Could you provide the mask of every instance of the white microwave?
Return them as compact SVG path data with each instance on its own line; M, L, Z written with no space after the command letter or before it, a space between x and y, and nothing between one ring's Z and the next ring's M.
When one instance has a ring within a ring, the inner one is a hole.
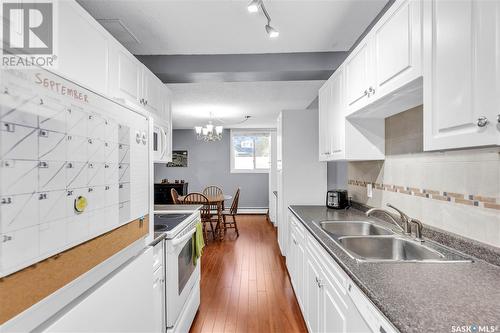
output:
M159 124L156 120L153 125L152 145L153 155L153 162L165 163L171 161L170 143L170 139L168 134L169 132L167 126L163 126Z

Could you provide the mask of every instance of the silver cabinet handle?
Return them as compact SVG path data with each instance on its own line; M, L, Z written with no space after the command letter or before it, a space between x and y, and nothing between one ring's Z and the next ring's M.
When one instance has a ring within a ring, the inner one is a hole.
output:
M369 94L368 90L365 90L364 92L364 96L370 95Z
M485 127L489 122L487 118L483 116L482 116L477 119L477 126L480 127Z
M370 95L371 93L372 95L375 94L375 89L373 87L369 87L368 91Z
M500 123L500 114L498 114L497 117L497 122Z
M298 245L298 242L294 239L293 238L293 243L296 245Z
M324 285L323 281L321 281L323 280L317 277L315 277L316 281L317 284L319 288L322 288Z

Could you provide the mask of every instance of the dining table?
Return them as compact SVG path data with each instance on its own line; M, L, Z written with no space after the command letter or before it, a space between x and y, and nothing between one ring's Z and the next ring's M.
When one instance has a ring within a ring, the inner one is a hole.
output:
M222 228L220 227L222 222L222 212L224 209L224 201L227 200L231 200L232 196L230 195L221 194L217 195L205 195L207 198L210 206L215 205L217 206L217 210L218 220L217 224L216 229L219 234L218 238L222 240L224 236L222 232L221 231ZM179 196L178 199L179 202L182 203L187 195L183 196Z

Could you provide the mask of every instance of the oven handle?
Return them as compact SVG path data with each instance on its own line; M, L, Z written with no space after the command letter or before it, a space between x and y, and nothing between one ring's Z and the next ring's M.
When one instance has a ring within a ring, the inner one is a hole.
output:
M182 243L191 237L196 231L196 227L195 226L192 230L185 235L180 238L172 240L172 244L174 247Z

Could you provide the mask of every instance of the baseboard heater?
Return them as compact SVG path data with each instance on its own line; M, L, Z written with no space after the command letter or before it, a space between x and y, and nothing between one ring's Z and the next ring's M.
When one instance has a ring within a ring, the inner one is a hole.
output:
M268 208L266 207L241 207L243 208L238 208L238 214L267 214L268 210Z

